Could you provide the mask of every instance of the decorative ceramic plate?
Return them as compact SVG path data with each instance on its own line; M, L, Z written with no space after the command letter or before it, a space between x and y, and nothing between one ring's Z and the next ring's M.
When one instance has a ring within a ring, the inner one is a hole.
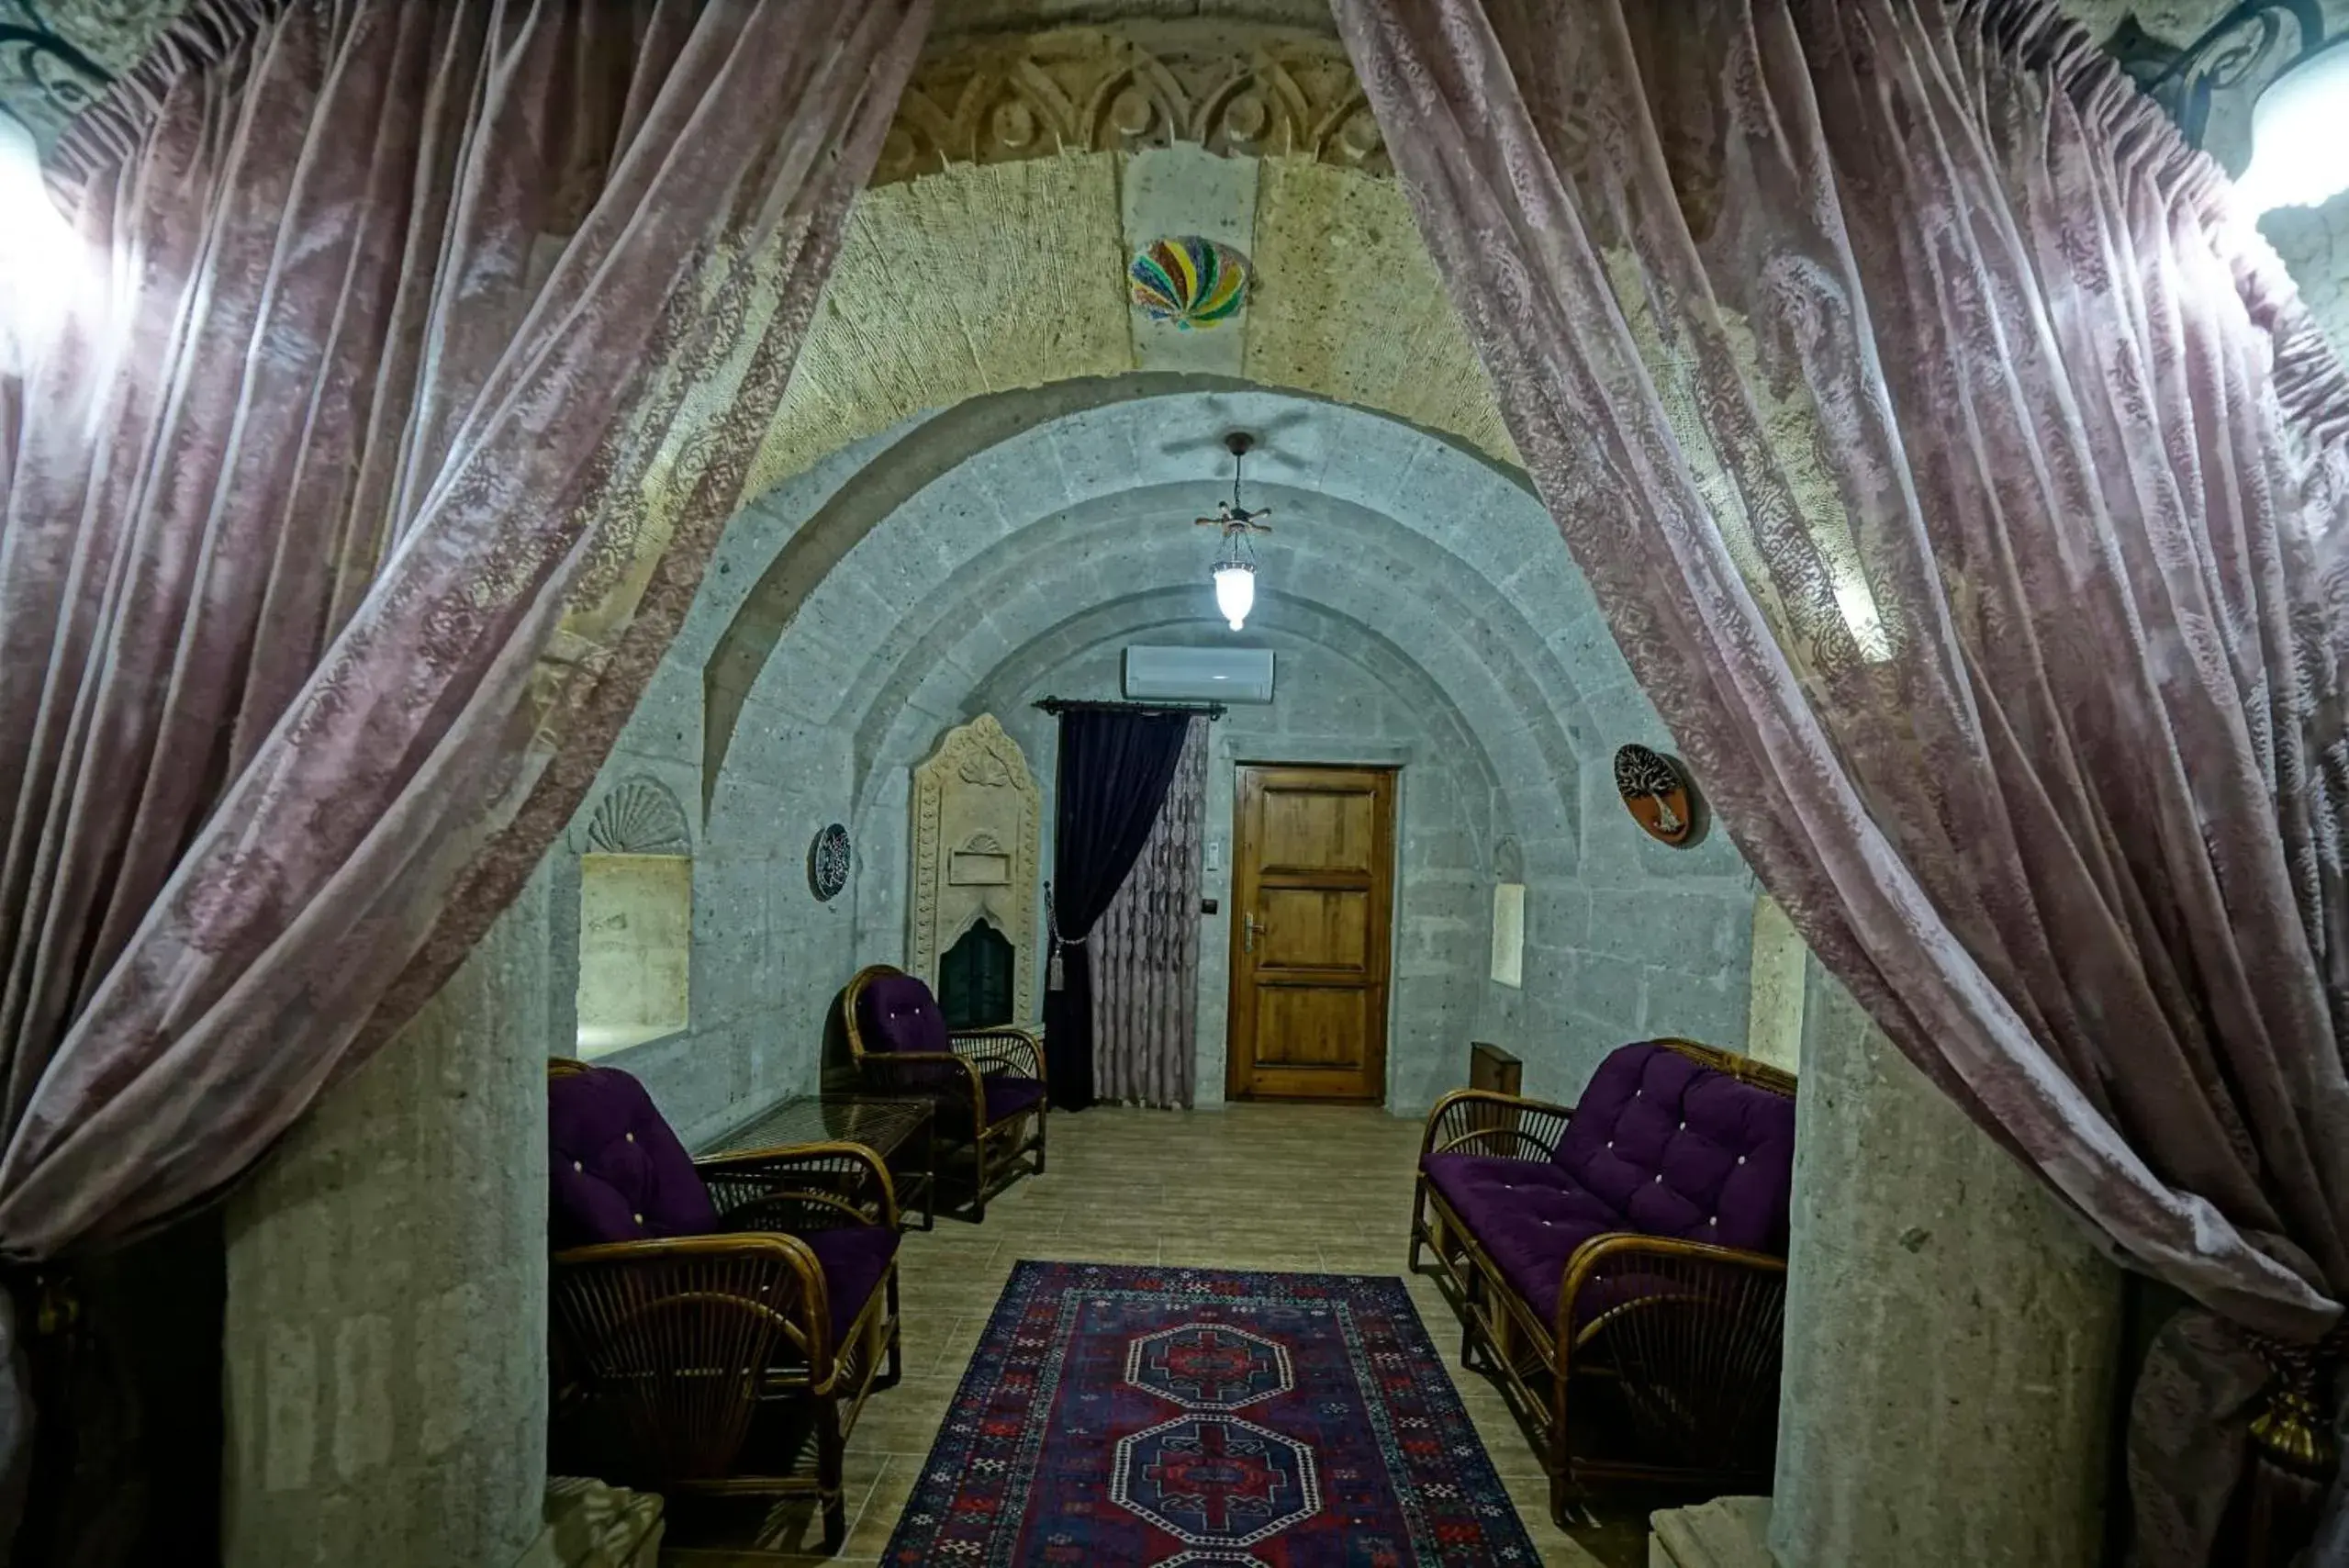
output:
M843 890L848 879L851 863L851 842L845 825L835 823L823 827L815 836L809 851L808 873L811 889L818 900L828 902Z
M1131 298L1151 320L1169 322L1182 330L1210 330L1236 315L1247 299L1249 281L1248 260L1236 250L1197 235L1161 239L1135 252L1128 266Z
M1616 783L1628 810L1651 837L1672 846L1687 846L1696 827L1695 807L1692 788L1674 759L1637 744L1619 746L1614 759Z

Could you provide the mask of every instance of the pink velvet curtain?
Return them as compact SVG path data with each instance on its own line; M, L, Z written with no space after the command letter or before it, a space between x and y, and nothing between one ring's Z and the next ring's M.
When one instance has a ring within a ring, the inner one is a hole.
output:
M1101 1101L1185 1109L1193 1104L1201 888L1209 722L1193 717L1163 806L1134 866L1088 939L1093 964L1092 1004L1095 1088Z
M0 755L10 758L0 829L0 1253L21 1261L125 1234L228 1182L438 987L568 818L679 621L777 405L843 228L926 28L928 0L637 0L617 3L201 0L146 62L69 131L52 163L82 246L78 303L43 357L0 389ZM0 1389L0 1439L22 1417Z
M2265 1336L2279 1364L2334 1327L2349 1282L2349 906L2342 874L2349 757L2340 659L2349 641L2343 376L2222 180L2044 0L1729 0L1708 6L1603 0L1338 0L1345 32L1439 267L1493 382L1514 439L1642 680L1762 881L1899 1047L2135 1260L2219 1315L2182 1325L2141 1437L2140 1548L2153 1562L2209 1561L2216 1508L2265 1376L2243 1333ZM2168 1376L2198 1346L2201 1373Z

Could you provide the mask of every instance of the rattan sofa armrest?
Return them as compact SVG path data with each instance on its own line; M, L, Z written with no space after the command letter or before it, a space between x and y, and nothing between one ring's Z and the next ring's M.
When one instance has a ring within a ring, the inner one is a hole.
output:
M750 1228L792 1230L833 1228L843 1223L898 1225L899 1213L892 1178L882 1157L868 1146L846 1141L827 1141L730 1152L696 1160L696 1167L719 1206L721 1221L739 1225L745 1217L756 1221Z
M998 1025L981 1029L956 1030L949 1036L954 1053L971 1061L1000 1061L1023 1076L1047 1082L1046 1061L1039 1036L1033 1031L1014 1025Z
M981 1070L973 1059L951 1052L936 1053L865 1053L860 1063L862 1072L886 1078L895 1076L891 1070L900 1065L913 1067L952 1065L964 1073L975 1114L983 1114L983 1088ZM911 1091L920 1086L905 1086Z
M1572 1107L1491 1091L1462 1088L1440 1098L1428 1114L1423 1135L1422 1154L1458 1152L1539 1162L1552 1159L1572 1114Z
M622 1263L707 1256L771 1253L795 1263L803 1262L811 1269L817 1269L813 1253L804 1242L788 1235L755 1232L726 1232L702 1236L663 1238L588 1245L554 1251L550 1261L558 1269L585 1265Z
M608 1329L631 1308L625 1292L580 1293L580 1305L587 1305L589 1293L598 1297L590 1310L576 1314L561 1310L565 1293L578 1293L585 1280L595 1275L662 1274L671 1266L706 1260L764 1260L795 1275L800 1292L795 1309L777 1309L772 1302L748 1295L727 1297L790 1325L793 1337L803 1345L812 1368L825 1368L832 1350L828 1294L822 1267L811 1249L797 1237L772 1233L733 1232L721 1234L599 1244L558 1250L551 1258L559 1319L574 1319L572 1332L590 1331L590 1320ZM666 1299L690 1299L710 1294L704 1288L646 1295L632 1305L637 1313Z
M1639 1273L1667 1287L1676 1301L1703 1300L1728 1316L1744 1316L1759 1306L1783 1305L1786 1260L1776 1255L1634 1232L1611 1232L1593 1237L1578 1247L1564 1264L1555 1327L1561 1361L1570 1346L1584 1343L1605 1329L1617 1314L1660 1297L1655 1290L1626 1298L1575 1331L1582 1294L1605 1287L1605 1282L1624 1273Z

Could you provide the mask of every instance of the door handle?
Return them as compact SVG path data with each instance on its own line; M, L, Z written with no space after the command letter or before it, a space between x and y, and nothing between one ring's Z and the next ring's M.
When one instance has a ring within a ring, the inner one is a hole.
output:
M1253 956L1257 937L1262 928L1253 911L1244 916L1244 954Z

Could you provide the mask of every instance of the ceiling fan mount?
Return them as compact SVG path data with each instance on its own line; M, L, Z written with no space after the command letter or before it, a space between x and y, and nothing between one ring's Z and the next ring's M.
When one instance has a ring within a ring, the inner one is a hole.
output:
M1194 519L1197 525L1218 527L1227 538L1237 538L1250 532L1270 532L1270 525L1260 520L1270 515L1270 508L1247 509L1241 504L1240 492L1244 458L1256 445L1256 438L1249 431L1236 430L1226 433L1223 442L1234 458L1233 496L1228 502L1219 501L1217 516Z

